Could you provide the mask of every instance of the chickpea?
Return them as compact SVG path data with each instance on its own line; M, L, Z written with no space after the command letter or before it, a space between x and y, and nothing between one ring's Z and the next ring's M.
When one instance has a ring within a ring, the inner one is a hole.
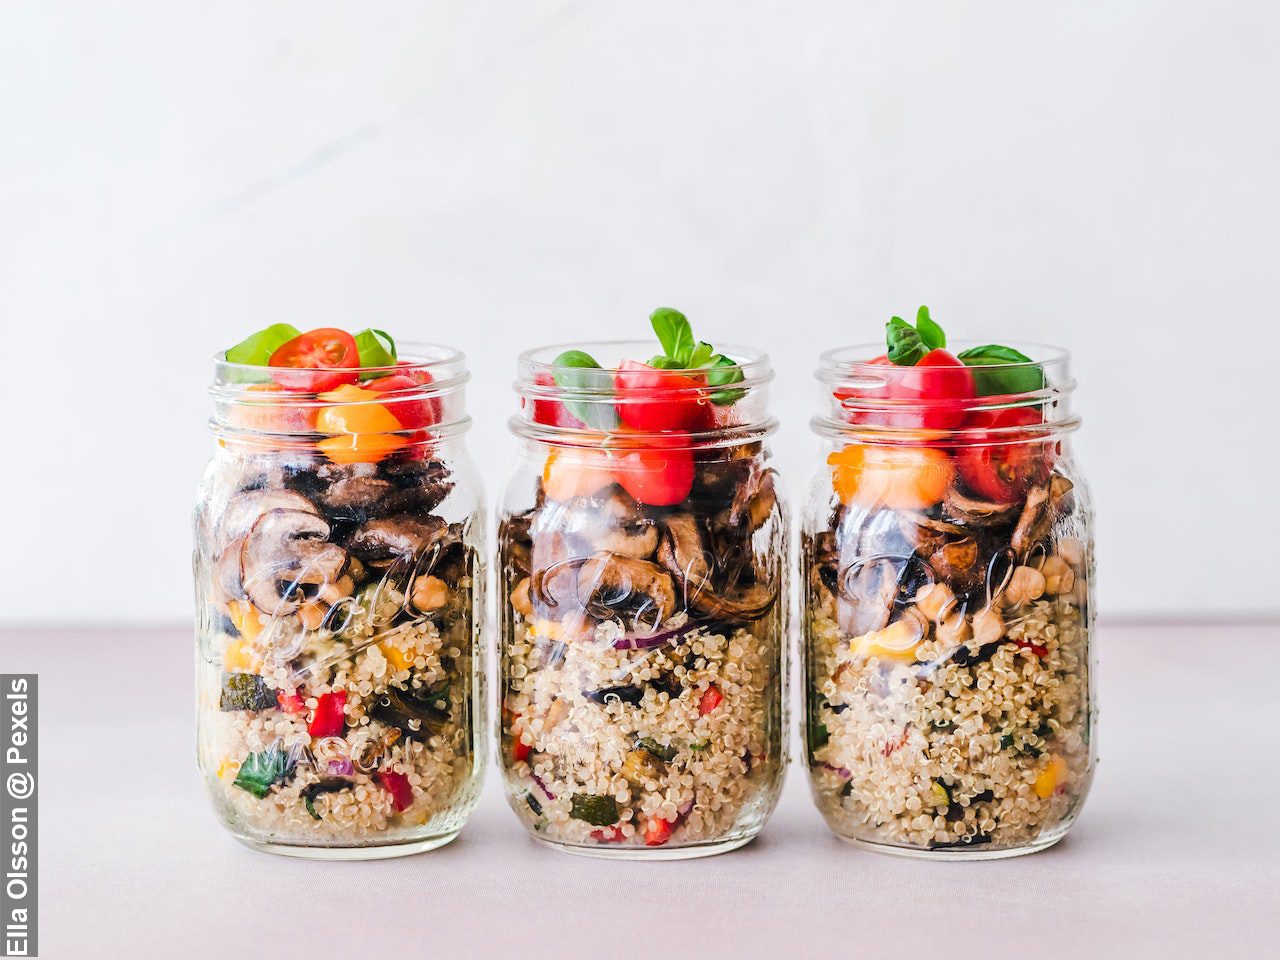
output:
M955 597L950 587L943 583L932 583L920 589L917 593L915 599L915 608L926 617L935 622L939 622L955 603Z
M423 612L429 612L437 610L444 606L448 599L449 589L447 584L442 580L434 576L418 577L414 582L412 596L412 603L414 607Z
M997 641L1003 636L1005 629L1004 621L1000 614L990 607L986 607L976 613L973 618L973 638L979 647Z
M1040 571L1045 580L1045 592L1051 594L1063 594L1071 592L1075 584L1076 576L1074 571L1062 557L1057 555L1052 555L1045 559Z
M530 578L524 577L511 592L510 602L515 611L523 617L528 618L532 616L533 611L530 593Z
M939 641L950 647L958 646L968 642L972 635L970 623L963 611L957 608L952 611L942 620L937 625L936 634Z
M1024 603L1038 599L1043 595L1046 589L1046 578L1041 571L1029 566L1018 566L1013 572L1005 592L1008 601L1011 606L1018 606Z

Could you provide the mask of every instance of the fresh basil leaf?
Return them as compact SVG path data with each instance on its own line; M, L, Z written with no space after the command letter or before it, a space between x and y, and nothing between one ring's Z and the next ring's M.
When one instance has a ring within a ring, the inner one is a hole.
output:
M665 355L656 355L648 361L648 365L657 369L673 370L674 369L682 369L679 362Z
M905 321L898 317L893 317L886 325L887 358L896 365L913 366L929 352L918 332Z
M395 366L397 358L396 348L393 338L383 331L370 328L361 331L354 336L358 350L359 364L362 368Z
M925 346L931 350L944 348L946 344L946 338L945 333L939 325L930 317L928 307L922 305L918 310L915 328Z
M256 332L228 350L224 354L226 361L232 363L266 367L272 354L281 346L300 335L301 331L292 325L285 323L278 323ZM269 378L269 374L237 370L228 372L228 379L236 383L266 382Z
M692 369L700 368L706 366L711 360L714 354L714 349L711 344L701 340L694 349L691 355L687 366Z
M257 332L226 351L225 357L228 362L243 364L266 366L271 356L278 348L301 334L297 328L288 323L277 323Z
M734 361L724 355L716 354L711 360L706 375L708 385L714 387L725 387L742 381L744 377L741 367ZM745 390L737 389L715 391L710 397L711 402L719 406L725 406L733 404L745 394Z
M581 350L570 350L562 353L553 360L553 365L559 368L554 374L555 383L564 390L598 393L607 385L612 394L612 383L594 358ZM601 430L613 430L620 424L614 404L603 400L586 401L565 399L565 405L568 411L588 426Z
M1033 363L1032 359L1016 349L1000 345L989 344L967 349L958 354L957 358L973 369L975 389L979 396L986 396L1027 393L1043 389L1045 382L1042 366ZM1014 363L1018 366L1004 366Z
M651 324L667 356L678 362L681 367L687 367L694 348L694 340L689 320L681 313L671 308L658 308L650 315Z

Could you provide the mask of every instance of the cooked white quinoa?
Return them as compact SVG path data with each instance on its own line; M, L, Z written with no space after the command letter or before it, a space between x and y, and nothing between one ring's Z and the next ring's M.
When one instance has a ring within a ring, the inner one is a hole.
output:
M468 713L472 670L467 618L455 621L443 634L426 618L380 630L369 623L368 610L358 606L352 624L341 636L312 631L294 659L276 663L264 641L273 626L270 617L254 612L264 630L250 648L264 682L285 694L303 692L306 711L293 715L279 709L224 711L219 707L223 681L223 656L237 639L224 631L209 637L213 660L200 665L200 708L202 715L200 757L217 805L236 828L257 839L299 844L368 842L372 838L391 840L402 834L420 835L435 817L446 815L463 802L475 760ZM368 716L368 711L389 688L404 690L432 687L449 680L449 719L424 740L401 738L400 731ZM235 784L237 772L250 755L278 748L297 761L291 777L272 786L262 799ZM315 743L308 732L308 718L323 693L346 690L344 733L339 742ZM319 820L306 809L304 790L329 775L327 760L344 757L380 757L379 761L352 766L348 788L315 794L311 801ZM406 776L413 792L412 806L397 812L377 773L389 770ZM406 666L398 669L387 657L387 651L398 651ZM386 603L400 605L404 596L393 591L386 594ZM470 590L470 582L462 582L456 589ZM285 620L284 629L298 629Z
M921 664L861 656L837 627L830 595L811 610L808 622L813 722L828 738L811 753L811 776L820 809L833 829L844 837L925 848L982 844L990 849L1023 845L1065 829L1087 789L1090 772L1087 635L1076 593L1049 596L1004 611L1004 641L1022 640L1044 648L1044 656L1003 641L990 658L964 667L950 661L929 672ZM929 631L915 653L919 662L943 658L949 649Z
M512 630L520 639L508 645L504 737L508 759L514 746L513 722L521 741L532 750L527 760L508 763L508 784L515 808L529 827L548 839L570 844L629 843L643 845L646 820L652 816L673 823L671 846L727 839L753 828L772 808L780 781L780 723L776 704L779 664L779 646L775 636L758 636L742 626L729 633L711 633L704 627L682 636L677 645L645 650L618 650L611 645L622 629L616 622L600 624L594 641L564 643L558 664L540 665L549 640L536 636L540 626L517 617ZM619 813L616 832L571 817L574 794L614 798ZM637 704L606 696L602 704L586 697L587 692L632 686L644 691ZM637 742L648 737L672 757L665 761L637 750ZM703 695L713 685L724 699L703 716L698 709ZM652 685L665 676L679 685L668 691ZM770 617L752 626L761 632L775 621Z

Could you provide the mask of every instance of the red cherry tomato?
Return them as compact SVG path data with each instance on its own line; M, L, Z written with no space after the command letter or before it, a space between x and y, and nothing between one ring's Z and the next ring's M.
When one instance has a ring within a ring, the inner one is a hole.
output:
M699 703L699 715L706 715L715 710L722 702L724 698L722 694L716 685L712 684L702 693Z
M301 694L296 691L294 693L286 695L283 690L277 690L277 699L280 710L288 714L295 715L300 715L306 712L305 702Z
M651 846L663 845L670 839L674 823L655 816L651 816L646 819L644 838L646 845Z
M571 414L562 402L554 400L540 399L533 401L532 418L534 422L554 426L582 429L586 425L580 420ZM549 373L540 373L535 376L535 383L544 387L555 387L554 377ZM522 408L525 403L523 397L521 402Z
M957 469L964 483L977 495L993 502L1010 503L1020 499L1032 485L1044 481L1053 469L1053 444L1029 441L1029 434L1003 431L990 438L1001 443L960 447L956 451ZM966 427L977 430L1037 425L1043 421L1040 412L1031 407L976 411L970 418Z
M913 366L897 366L884 355L869 361L869 365L885 366L885 386L873 388L851 388L835 392L842 399L858 397L902 402L904 408L850 412L850 421L907 429L928 430L955 430L965 423L970 400L976 395L972 375L966 365L946 350L934 349Z
M645 431L686 430L692 429L702 421L708 401L703 401L692 392L705 384L701 377L678 371L661 370L636 361L627 360L622 362L615 378L616 408L620 420L633 429Z
M364 385L364 389L377 393L393 395L384 400L384 405L405 429L419 429L431 426L440 421L440 398L426 399L416 396L421 387L432 382L431 376L423 371L418 371L413 375L397 374L370 381Z
M274 372L271 377L280 385L289 389L313 392L326 392L346 383L354 383L359 375L354 368L359 368L359 352L354 338L344 331L334 328L320 328L300 335L282 345L271 356L268 362L269 366L290 369ZM301 371L338 371L345 368L345 372L296 372Z
M397 812L403 812L413 805L413 788L406 775L397 771L383 770L378 773L378 780L383 787L390 795L393 806Z
M688 435L670 437L667 443L656 444L651 441L645 447L623 448L615 453L613 467L615 479L637 502L652 506L668 506L678 504L687 498L692 489L695 471L693 453L688 447Z

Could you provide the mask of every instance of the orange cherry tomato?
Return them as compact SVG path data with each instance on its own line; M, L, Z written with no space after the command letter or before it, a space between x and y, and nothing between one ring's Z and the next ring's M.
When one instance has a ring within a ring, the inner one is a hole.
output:
M941 500L953 479L954 471L951 460L945 452L929 447L917 447L851 444L829 455L828 463L832 468L833 487L841 502L901 509L925 509Z
M286 402L290 394L285 389L274 383L248 385L244 398L230 409L229 418L236 425L246 429L271 433L309 433L315 431L316 411L312 408L292 405Z
M558 502L566 502L576 497L585 497L593 495L611 484L614 480L613 467L607 452L602 449L570 447L553 447L548 454L543 469L543 488L547 497Z
M346 383L331 391L322 392L319 398L334 404L322 408L316 418L317 430L334 435L320 441L316 446L334 463L376 463L408 444L410 439L399 434L403 426L380 401L384 395Z
M360 364L358 348L353 335L336 328L320 328L300 335L280 346L269 358L268 366L289 369L274 371L272 375L275 382L288 389L320 393L333 389L341 384L355 382Z

